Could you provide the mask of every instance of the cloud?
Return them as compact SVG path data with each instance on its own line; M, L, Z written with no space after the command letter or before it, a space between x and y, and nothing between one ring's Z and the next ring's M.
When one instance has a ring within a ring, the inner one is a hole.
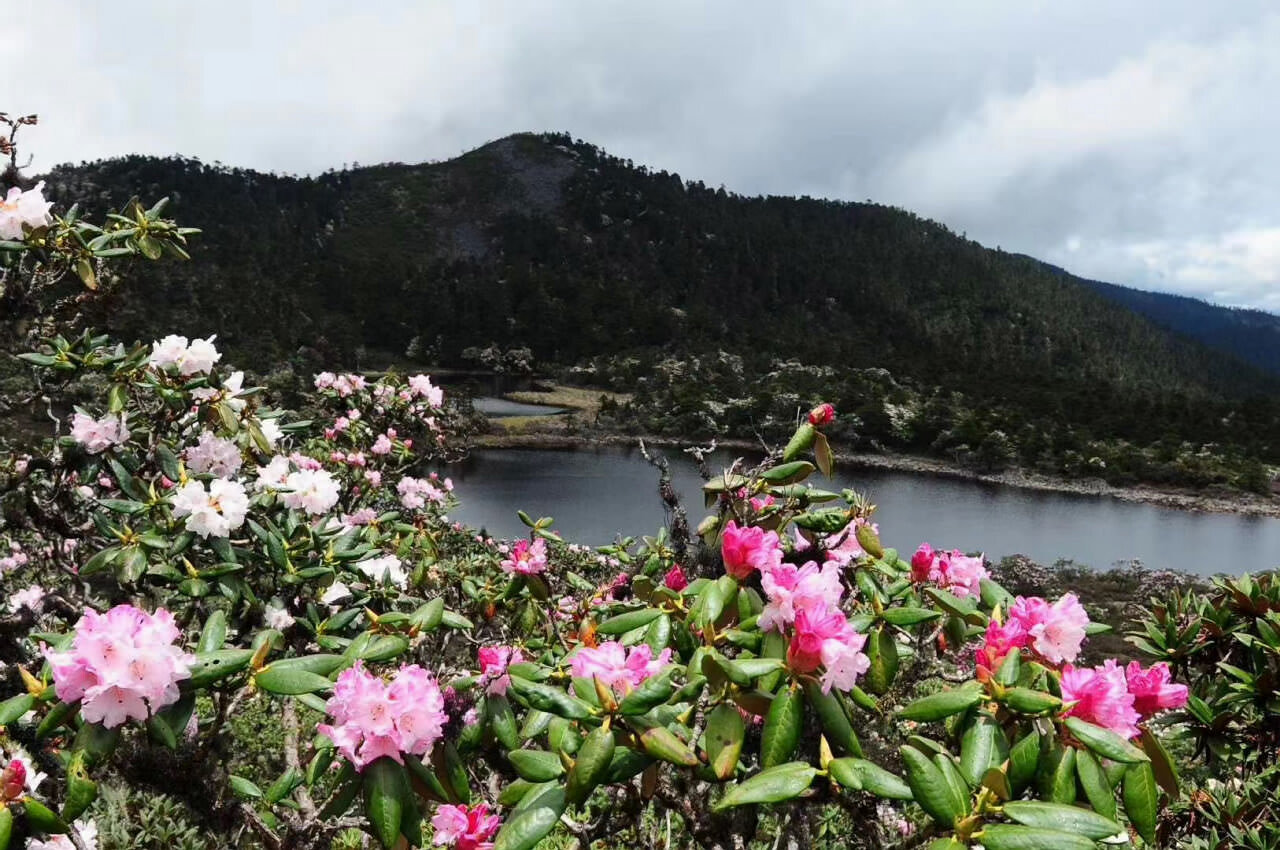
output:
M42 122L25 140L38 166L130 153L181 154L252 168L310 174L351 162L438 160L518 130L567 130L618 155L743 193L803 194L890 203L927 215L987 244L1031 254L1091 277L1275 308L1266 234L1280 226L1279 114L1271 106L1280 85L1280 17L1269 0L1208 4L1195 0L1079 0L1075 3L815 0L800 5L738 0L624 2L383 0L359 5L337 0L225 0L217 4L178 4L157 0L119 0L107 5L66 0L8 0L14 7L0 36L9 94L0 108L41 112Z

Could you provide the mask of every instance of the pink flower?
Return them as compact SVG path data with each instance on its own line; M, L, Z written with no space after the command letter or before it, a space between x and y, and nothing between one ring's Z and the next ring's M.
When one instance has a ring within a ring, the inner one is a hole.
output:
M1140 733L1136 725L1140 718L1134 707L1134 695L1129 692L1124 670L1113 660L1108 660L1103 666L1090 669L1078 669L1067 663L1062 670L1061 685L1062 698L1069 706L1064 716L1074 716L1109 730L1126 739L1132 739Z
M1039 597L1018 597L1010 608L1009 615L1011 621L1017 621L1029 637L1029 644L1042 658L1055 664L1075 661L1086 635L1085 630L1089 623L1088 615L1073 593L1068 593L1051 605Z
M935 550L927 543L922 543L912 558L912 580L918 583L931 582L961 598L979 596L981 591L980 580L989 576L982 556L970 557L957 550L946 552Z
M432 484L429 480L405 476L396 484L402 505L407 509L413 510L420 509L430 502L437 504L443 504L446 498L445 492Z
M412 394L418 397L426 399L428 405L433 408L440 408L443 403L443 390L432 385L429 377L425 375L415 375L408 379L409 388Z
M600 644L597 648L580 647L570 660L573 677L598 678L602 684L616 688L621 684L626 691L640 684L670 663L672 651L665 648L655 659L648 644L641 644L628 650L619 642L611 641Z
M987 626L984 646L976 652L975 662L977 671L977 678L981 681L988 681L993 673L998 670L1008 654L1013 651L1018 651L1027 645L1029 637L1020 620L1010 619L1002 625L993 620Z
M829 403L824 403L812 409L808 415L808 423L817 429L827 425L834 421L835 415L835 411L833 405Z
M326 704L326 711L334 720L334 724L320 724L317 729L331 740L359 772L378 758L387 757L403 764L402 753L425 756L442 735L446 720L443 697L432 675L416 665L402 666L388 683L366 671L361 660L338 676L332 696Z
M195 659L173 644L181 635L169 611L159 608L153 616L128 604L116 606L102 616L89 608L77 624L71 648L65 651L46 650L44 654L52 667L56 695L66 702L82 701L81 715L87 722L99 722L111 729L130 719L142 721L179 698L178 682L190 677L189 666Z
M688 585L688 580L684 572L680 566L676 563L665 575L663 581L664 586L673 591L679 592L684 590Z
M1134 709L1145 718L1162 710L1180 708L1187 703L1189 693L1186 685L1173 683L1171 677L1168 664L1164 662L1155 664L1147 670L1143 670L1138 661L1131 661L1126 670L1127 689L1134 698Z
M130 439L131 434L127 427L125 414L115 415L108 414L97 420L83 413L77 412L72 416L71 436L91 454L99 454L116 445L122 445Z
M22 796L27 782L27 772L25 763L18 759L12 759L0 774L0 801L15 800Z
M873 532L879 533L878 525L874 523L868 523L865 519L859 518L839 533L827 536L822 543L826 547L827 561L836 563L841 567L847 566L852 562L862 557L865 553L858 541L856 532L858 525L869 525Z
M432 825L435 831L433 844L437 846L449 845L456 850L492 850L494 845L491 840L501 825L501 818L496 814L490 814L487 804L482 803L470 808L463 805L440 805L432 819Z
M504 696L510 684L510 677L507 671L510 665L524 661L524 656L519 648L503 646L480 647L478 654L482 682L486 683L486 693Z
M545 572L547 565L546 542L540 538L531 543L527 540L523 539L517 542L514 546L509 557L501 562L501 569L510 574L533 574Z
M839 564L831 560L821 567L811 561L800 567L787 563L767 565L762 571L762 587L768 599L757 620L763 631L782 631L795 620L797 611L803 608L826 608L837 611L844 588L840 580Z
M6 196L0 200L0 239L11 240L24 240L24 227L34 229L50 224L52 220L49 211L52 206L43 196L44 181L40 181L34 188L25 191L16 186L10 188Z
M43 602L46 592L41 586L33 584L22 590L13 593L8 600L8 608L11 613L16 613L25 607L33 613L38 614L43 610Z
M210 473L220 478L229 478L239 470L243 462L240 450L234 441L215 436L211 431L205 430L201 434L196 444L186 449L185 453L187 466L196 473Z
M795 633L788 649L788 667L797 672L811 672L821 667L824 644L829 640L842 640L850 628L846 619L840 611L817 606L802 608L795 614Z
M392 451L393 447L392 440L384 433L378 435L370 450L374 455L387 455Z
M745 527L739 528L734 520L730 520L724 530L722 540L722 555L727 573L740 581L744 580L757 570L762 570L767 566L780 563L783 554L778 536L775 532L753 527Z
M912 580L917 583L921 583L934 580L936 553L927 542L921 544L912 557L911 564Z

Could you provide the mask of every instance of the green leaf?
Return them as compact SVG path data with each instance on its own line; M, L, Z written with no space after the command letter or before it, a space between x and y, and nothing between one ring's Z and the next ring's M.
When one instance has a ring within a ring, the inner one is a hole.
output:
M232 790L236 795L246 799L259 799L264 796L263 791L254 783L249 779L236 775L229 776L229 783Z
M627 716L641 715L646 713L655 707L664 703L671 697L675 689L671 679L674 669L669 669L666 673L656 676L652 676L621 700L618 710L621 714Z
M897 650L897 643L890 631L881 625L868 637L867 652L870 662L864 681L867 690L874 694L881 695L888 691L896 677L899 665L899 658Z
M590 715L591 707L586 703L552 686L529 681L513 674L509 691L520 702L528 707L544 711L569 719L584 719Z
M907 769L907 781L916 802L942 827L951 828L957 818L962 814L962 805L955 799L952 789L938 767L924 753L912 746L904 746L899 749Z
M839 754L862 757L862 749L840 698L835 692L823 693L821 686L815 680L805 680L805 693L808 703L815 709L829 742Z
M808 789L818 771L807 763L798 761L775 766L729 788L712 809L717 812L744 805L781 802L798 797Z
M11 809L5 807L0 809L0 850L8 850L10 844L13 828L13 814Z
M496 836L493 850L530 850L549 834L558 822L565 808L567 800L563 790L556 786L538 795L534 803L506 821ZM524 802L530 799L531 795L526 795Z
M30 796L22 797L28 828L38 833L51 834L65 834L68 830L66 823L56 814L46 806Z
M896 775L872 762L861 758L848 757L833 760L832 765L836 762L846 763L859 773L862 789L880 798L902 800L913 800L914 796L909 785Z
M654 726L642 732L640 736L641 744L645 752L652 757L684 767L697 767L700 763L696 755L683 741L667 728L660 726Z
M206 653L222 649L227 632L227 616L225 610L217 609L210 613L204 624L197 646L197 652Z
M1126 814L1140 836L1149 844L1153 845L1157 842L1155 835L1159 801L1159 794L1153 768L1150 762L1130 763L1124 772L1122 796Z
M616 615L600 623L596 628L597 633L605 635L621 635L625 633L648 625L664 613L659 609L653 608L644 608Z
M811 423L804 422L796 430L783 451L782 461L787 462L794 461L813 445L817 432Z
M191 666L191 677L180 684L188 688L195 689L205 688L222 679L247 669L254 653L251 649L224 649L196 654L196 663Z
M1036 776L1041 752L1039 733L1033 728L1029 733L1017 742L1010 750L1009 778L1014 796L1021 794L1024 789L1029 786Z
M60 727L74 712L79 705L79 701L71 703L64 701L59 701L41 721L37 727L36 734L37 740L47 737Z
M1047 758L1041 762L1039 776L1041 795L1056 803L1069 804L1076 800L1076 783L1075 768L1076 750L1072 748L1064 748L1060 746L1050 751Z
M762 472L760 476L764 481L774 485L786 485L802 481L810 476L816 469L815 464L805 461L793 461L778 465Z
M560 758L556 753L540 750L518 749L507 753L508 758L521 778L534 782L543 782L555 779L564 774L564 766Z
M404 768L389 757L384 756L367 765L362 773L366 816L371 824L375 836L386 850L393 850L400 835L402 818L404 814L404 802L409 793Z
M813 445L816 464L827 478L832 478L835 462L835 458L825 433L815 432Z
M35 699L30 693L16 695L0 703L0 726L10 726L34 707Z
M1092 807L1098 814L1114 820L1117 814L1117 805L1114 791L1095 756L1087 750L1077 751L1076 762L1076 772L1087 799Z
M87 755L82 751L76 751L72 755L67 772L67 792L60 816L64 822L73 823L94 802L98 793L97 784L89 776L86 769Z
M272 665L262 668L253 678L257 688L280 695L294 695L314 693L331 688L334 684L325 676L303 669Z
M899 712L899 718L920 722L934 722L962 712L978 704L983 699L983 690L975 683L969 683L962 687L937 693L915 701Z
M596 727L586 738L580 748L568 776L566 784L566 796L569 803L578 804L587 798L597 785L610 765L616 745L613 732L602 727Z
M1094 850L1095 842L1081 836L1058 831L1008 824L989 824L975 836L986 850Z
M937 619L942 616L941 612L929 609L914 607L898 607L884 609L882 616L885 621L893 625L905 628Z
M1176 767L1174 762L1157 737L1147 727L1141 727L1141 733L1142 749L1149 756L1157 783L1172 797L1176 798L1179 794L1179 782Z
M1123 763L1149 762L1150 758L1142 751L1115 733L1085 721L1077 717L1068 717L1065 722L1067 729L1082 743L1099 756Z
M708 757L708 762L716 776L723 781L731 777L736 769L745 737L745 724L741 715L736 707L727 703L721 703L708 714L704 741Z
M496 694L488 694L485 698L485 718L496 739L508 750L514 750L519 747L520 739L517 728L515 716L509 702L504 695Z
M1119 823L1098 813L1074 806L1034 801L1011 801L1003 805L1003 813L1012 820L1027 826L1082 835L1096 841L1123 833L1124 829Z
M970 786L978 787L989 768L1001 765L1008 758L1009 748L1005 734L999 723L991 716L984 713L977 713L970 721L962 733L960 759L960 772Z
M798 689L784 684L772 701L764 722L761 745L761 766L766 769L785 763L791 759L798 743L802 725L804 701L802 694Z
M1010 689L1005 696L1004 702L1012 709L1022 714L1035 716L1058 711L1062 705L1062 701L1053 695L1025 687L1016 687Z

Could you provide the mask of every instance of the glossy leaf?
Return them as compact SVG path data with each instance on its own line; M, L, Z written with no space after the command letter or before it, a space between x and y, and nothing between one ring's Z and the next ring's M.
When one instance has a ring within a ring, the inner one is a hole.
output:
M713 807L714 812L749 804L776 803L796 798L809 788L818 771L807 763L796 761L775 766L729 788L724 795Z
M708 714L704 741L710 766L719 780L727 780L733 775L739 759L745 736L745 723L737 708L727 703L721 703Z

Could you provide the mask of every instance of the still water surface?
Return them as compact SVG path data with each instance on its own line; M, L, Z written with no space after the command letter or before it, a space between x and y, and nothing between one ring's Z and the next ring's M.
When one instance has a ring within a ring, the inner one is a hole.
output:
M867 494L879 508L876 514L885 541L905 551L926 540L938 547L969 549L984 547L989 558L1019 553L1045 564L1064 557L1099 569L1121 560L1138 559L1151 568L1170 568L1203 574L1265 569L1280 565L1280 519L1188 512L1109 498L1042 492L909 473L838 470L835 486L814 477L815 486L836 490L849 486ZM513 537L527 532L514 513L522 508L534 517L550 515L566 540L597 545L609 542L615 533L654 534L665 518L657 490L657 472L632 448L606 448L597 450L482 450L449 469L462 504L451 517L495 535ZM694 467L675 449L658 449L671 459L675 484L694 524L702 517L699 477ZM727 453L714 460L723 466L733 459Z

